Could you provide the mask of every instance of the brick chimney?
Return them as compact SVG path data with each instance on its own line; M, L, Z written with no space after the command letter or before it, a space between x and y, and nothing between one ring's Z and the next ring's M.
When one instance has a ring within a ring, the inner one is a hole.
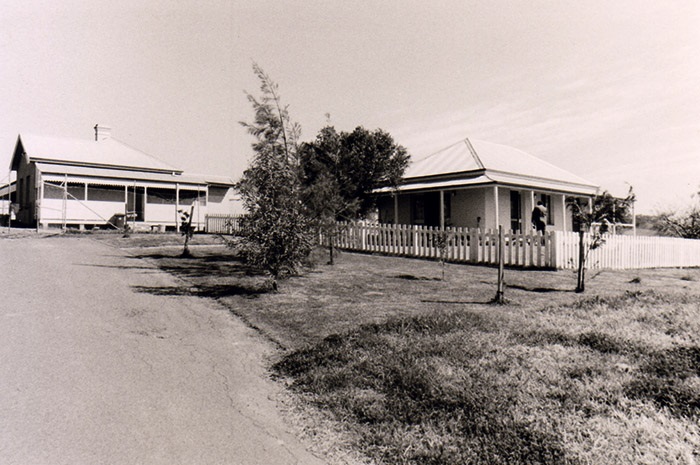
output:
M106 139L109 139L111 136L111 128L107 126L96 124L94 128L95 132L95 140L98 141Z

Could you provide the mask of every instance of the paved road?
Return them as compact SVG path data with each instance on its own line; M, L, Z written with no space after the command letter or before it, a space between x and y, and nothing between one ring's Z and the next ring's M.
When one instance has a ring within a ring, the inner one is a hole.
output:
M269 349L265 342L215 303L195 297L157 295L136 292L134 286L165 287L178 285L177 279L154 268L145 261L127 257L122 252L86 238L36 238L0 240L0 464L310 464L323 463L309 453L285 429L272 400L276 386L264 376L263 359Z

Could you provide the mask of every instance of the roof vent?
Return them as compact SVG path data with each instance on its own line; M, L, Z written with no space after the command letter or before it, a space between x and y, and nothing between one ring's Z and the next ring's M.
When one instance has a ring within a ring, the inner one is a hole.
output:
M96 124L94 128L95 132L95 140L98 141L106 139L109 139L111 136L111 128L103 125L97 124Z

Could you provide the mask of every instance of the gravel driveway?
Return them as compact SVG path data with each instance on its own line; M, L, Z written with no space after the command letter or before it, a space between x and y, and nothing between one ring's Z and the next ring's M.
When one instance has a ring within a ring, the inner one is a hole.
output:
M0 240L0 464L322 464L321 460L312 455L285 429L273 400L277 387L267 378L262 364L270 349L264 341L224 309L207 299L138 292L138 289L178 286L175 278L138 259L128 257L123 252L84 237L35 237Z

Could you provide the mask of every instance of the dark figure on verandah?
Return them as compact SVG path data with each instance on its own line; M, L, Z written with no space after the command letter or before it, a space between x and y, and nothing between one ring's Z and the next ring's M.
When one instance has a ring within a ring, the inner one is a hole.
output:
M546 229L547 215L547 209L544 205L542 201L538 201L536 206L533 210L532 215L532 222L537 232L540 232L544 233Z

